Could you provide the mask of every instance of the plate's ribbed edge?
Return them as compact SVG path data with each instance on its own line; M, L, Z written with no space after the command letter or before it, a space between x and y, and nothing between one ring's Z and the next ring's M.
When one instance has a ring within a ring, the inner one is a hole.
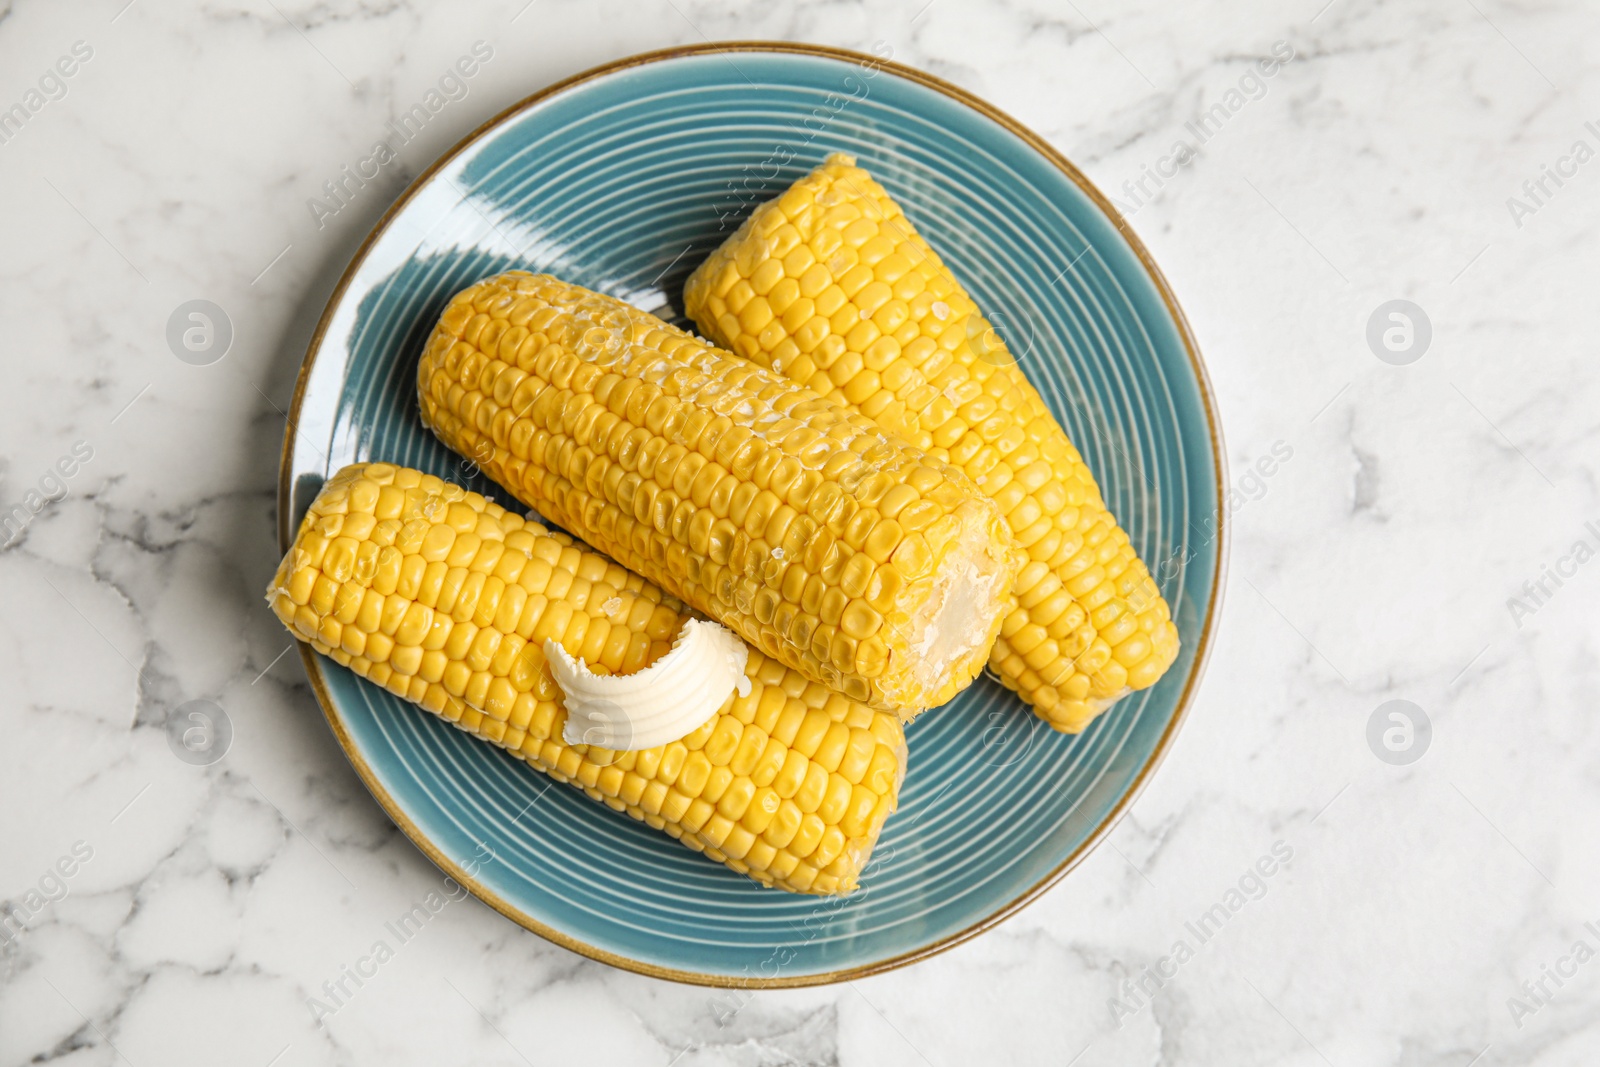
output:
M1139 259L1177 327L1198 385L1213 454L1213 480L1216 493L1218 560L1207 599L1193 665L1165 730L1128 789L1092 832L1061 864L1006 906L969 927L911 951L859 967L804 975L745 978L665 968L618 955L574 939L521 912L470 876L432 843L404 812L353 743L328 692L319 656L301 643L301 657L318 702L338 742L365 785L392 820L433 863L502 915L556 944L590 958L651 977L720 988L785 988L831 984L892 970L936 954L989 930L1027 905L1076 867L1120 821L1167 753L1193 701L1208 660L1220 610L1231 531L1225 512L1224 449L1213 389L1186 315L1147 249L1109 200L1071 163L1044 140L1000 110L946 81L904 65L845 49L809 44L749 41L683 46L636 54L569 77L527 97L490 118L422 171L388 208L358 248L333 291L308 346L289 409L280 461L278 516L280 551L287 552L292 541L292 454L307 383L334 314L372 248L420 189L441 169L491 131L524 110L569 89L638 66L691 56L732 52L761 52L809 56L874 66L953 99L1015 135L1069 178L1113 224Z

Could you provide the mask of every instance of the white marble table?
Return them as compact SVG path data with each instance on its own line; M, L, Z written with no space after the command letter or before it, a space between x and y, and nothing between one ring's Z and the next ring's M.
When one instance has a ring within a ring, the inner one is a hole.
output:
M969 1064L1577 1065L1600 1059L1600 873L1595 591L1600 580L1594 316L1600 221L1600 21L1580 0L1521 5L1497 0L1295 0L810 3L338 0L0 2L0 106L29 112L19 129L0 125L0 506L21 530L1 552L0 895L25 918L0 940L0 1063L171 1065L472 1064ZM727 995L628 975L557 949L470 900L449 905L330 1020L315 1020L306 1000L363 946L364 932L438 885L437 871L390 825L341 756L260 593L274 561L274 476L293 377L319 311L358 242L409 177L491 113L550 81L635 51L700 40L768 37L872 46L977 92L1048 137L1121 202L1186 305L1218 390L1238 498L1224 621L1199 702L1167 763L1104 847L1044 898L991 933L918 966L846 985L755 994L730 1013ZM378 176L320 212L307 207L478 40L493 57ZM197 297L225 308L236 332L227 357L207 367L180 362L164 340L171 311ZM226 758L206 767L176 760L159 723L196 698L224 707L235 735ZM1433 730L1422 758L1395 764L1368 745L1368 720L1391 699L1423 709ZM1403 366L1405 321L1367 323L1390 300L1413 301L1432 328L1428 348ZM1203 944L1188 926L1241 891L1247 898ZM1250 74L1277 50L1271 79Z

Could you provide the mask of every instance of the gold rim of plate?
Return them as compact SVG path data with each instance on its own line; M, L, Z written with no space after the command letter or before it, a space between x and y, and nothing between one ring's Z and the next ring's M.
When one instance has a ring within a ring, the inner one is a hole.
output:
M1213 452L1213 475L1219 503L1226 493L1221 465L1224 452L1213 389L1186 317L1165 278L1140 239L1097 187L1075 166L1038 135L1002 111L954 85L909 66L846 49L803 43L742 41L676 47L635 54L579 73L531 94L485 121L419 174L383 214L347 265L319 320L299 372L287 420L281 456L277 504L280 552L287 552L293 537L289 510L292 486L291 459L306 385L334 313L371 248L418 192L440 169L512 115L571 88L631 68L688 56L734 52L764 52L811 56L870 64L940 93L994 121L1030 146L1071 180L1119 230L1141 262L1175 322L1199 386ZM1084 841L1048 874L991 915L937 941L876 963L828 972L767 978L734 977L657 966L601 949L551 928L511 905L469 875L416 826L380 782L351 739L327 689L321 659L309 646L299 642L300 655L318 702L341 748L370 792L391 819L432 862L505 917L563 948L621 969L653 977L709 987L761 989L825 985L886 972L926 959L982 934L1026 907L1082 862L1124 815L1164 758L1188 712L1208 660L1227 563L1230 526L1221 507L1217 517L1218 565L1208 597L1194 662L1170 722L1129 788Z

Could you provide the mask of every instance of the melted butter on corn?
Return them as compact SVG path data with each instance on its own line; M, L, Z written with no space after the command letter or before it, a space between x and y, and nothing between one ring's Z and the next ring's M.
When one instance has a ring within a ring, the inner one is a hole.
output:
M1056 729L1077 733L1123 694L1153 685L1176 659L1180 643L1165 600L1104 502L1093 476L989 322L886 191L848 156L835 155L776 199L764 204L688 279L685 309L708 339L869 417L927 453L966 472L999 507L1027 559L1014 582L1015 602L992 649L990 667Z
M795 892L840 893L853 889L896 798L906 762L899 719L850 700L750 648L740 685L699 727L671 743L633 752L565 741L565 706L542 649L551 640L595 674L628 675L662 660L691 616L683 604L600 554L436 477L386 464L355 464L338 472L315 498L267 592L271 608L296 636L373 683L524 759L535 768L761 882Z

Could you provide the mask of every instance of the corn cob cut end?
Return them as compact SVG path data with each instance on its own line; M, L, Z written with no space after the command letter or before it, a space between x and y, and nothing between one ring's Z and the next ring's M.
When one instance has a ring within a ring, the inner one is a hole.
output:
M736 692L700 729L658 748L622 752L563 741L566 711L541 649L550 637L596 672L633 673L666 656L688 613L684 605L566 535L524 520L484 498L417 471L374 462L345 467L325 483L267 589L269 606L294 635L359 676L501 748L548 775L765 885L799 893L840 894L855 888L888 815L895 810L906 759L904 737L897 719L830 692L751 648L744 670L749 692Z
M1002 625L1012 605L1011 589L1021 557L1007 528L991 509L965 504L953 515L960 523L955 545L933 578L933 593L922 601L907 631L918 635L907 651L914 668L903 675L909 683L902 694L890 690L886 696L900 704L901 720L909 722L925 707L937 707L949 701L982 673Z

